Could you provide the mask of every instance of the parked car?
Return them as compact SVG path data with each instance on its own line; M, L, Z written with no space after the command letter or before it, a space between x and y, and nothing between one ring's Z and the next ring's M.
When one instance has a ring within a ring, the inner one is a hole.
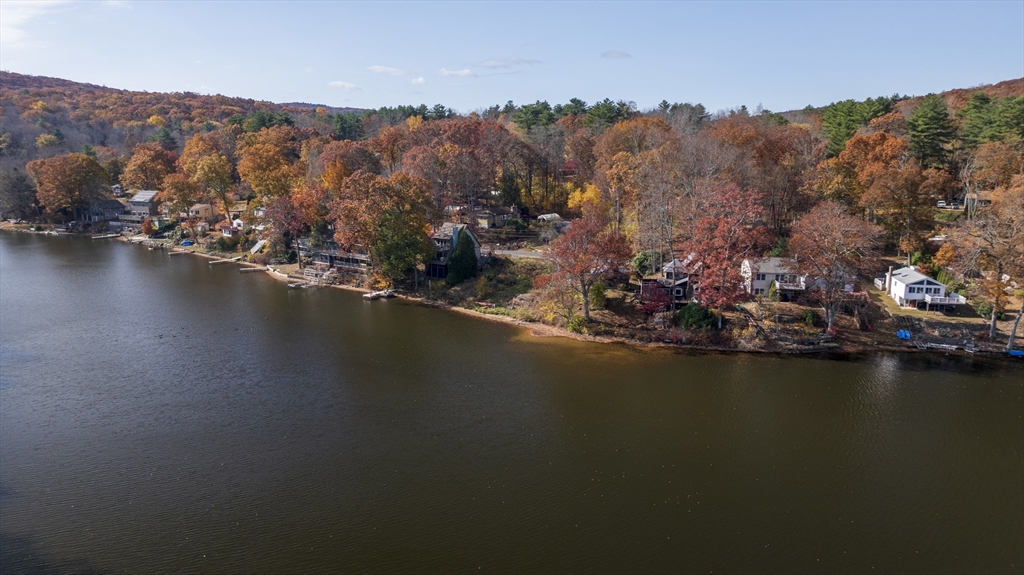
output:
M941 200L937 202L937 208L941 209L945 209L947 206L946 202Z
M958 202L952 202L949 209L958 210L962 208Z

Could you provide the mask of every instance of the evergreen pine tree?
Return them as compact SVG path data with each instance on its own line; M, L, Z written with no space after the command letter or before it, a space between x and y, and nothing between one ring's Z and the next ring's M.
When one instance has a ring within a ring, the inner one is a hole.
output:
M450 285L454 286L476 275L478 264L474 244L466 231L459 233L459 237L455 250L448 263L448 274L445 281Z
M930 94L923 98L917 108L907 121L911 152L924 167L942 167L946 162L949 153L945 146L953 139L954 132L945 103L940 95Z

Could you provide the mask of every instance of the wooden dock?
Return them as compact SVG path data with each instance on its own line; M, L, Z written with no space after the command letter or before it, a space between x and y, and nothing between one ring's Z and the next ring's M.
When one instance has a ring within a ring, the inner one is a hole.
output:
M93 239L102 239L115 238L120 236L120 234L115 234L111 233L113 234L95 235L90 237Z
M213 265L225 263L235 262L241 259L241 255L237 257L228 259L215 260L209 262L211 266Z
M259 272L266 271L269 269L265 267L242 267L238 269L240 273L255 272Z

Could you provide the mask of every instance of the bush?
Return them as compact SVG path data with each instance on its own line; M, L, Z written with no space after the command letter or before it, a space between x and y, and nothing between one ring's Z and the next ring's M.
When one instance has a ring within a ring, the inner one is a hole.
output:
M585 328L586 322L585 317L577 315L573 317L568 321L567 326L568 331L575 333L583 333L587 330Z
M819 314L814 310L807 309L801 314L800 319L804 322L806 326L810 327L814 327L819 321Z
M238 246L240 239L238 236L229 237L225 236L217 238L215 245L217 250L226 252L233 251Z
M675 323L677 326L687 330L706 330L711 328L715 322L715 316L713 312L695 303L688 303L678 310L675 319Z
M592 309L603 309L607 300L607 284L602 280L597 280L591 287L589 291L590 301Z
M634 274L636 277L642 279L647 274L651 272L652 257L650 252L638 252L631 261L631 266Z

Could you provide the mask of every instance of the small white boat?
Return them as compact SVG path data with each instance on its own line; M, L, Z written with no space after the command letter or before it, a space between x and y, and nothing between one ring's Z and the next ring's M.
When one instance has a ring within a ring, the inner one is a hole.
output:
M394 290L386 289L388 290L384 290L367 293L363 295L364 298L370 300L374 300L382 298L390 298L395 296Z

